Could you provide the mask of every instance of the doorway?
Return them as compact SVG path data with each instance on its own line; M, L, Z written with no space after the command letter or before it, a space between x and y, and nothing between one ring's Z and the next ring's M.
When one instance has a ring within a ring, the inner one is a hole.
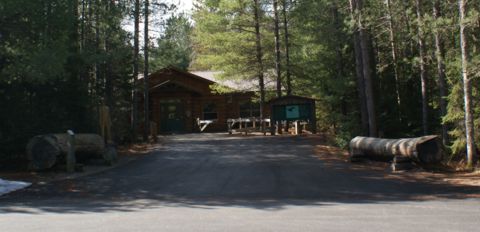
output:
M185 114L184 106L183 102L179 99L171 99L167 100L160 100L160 132L165 133L179 133L184 132L185 128L185 118L184 114Z

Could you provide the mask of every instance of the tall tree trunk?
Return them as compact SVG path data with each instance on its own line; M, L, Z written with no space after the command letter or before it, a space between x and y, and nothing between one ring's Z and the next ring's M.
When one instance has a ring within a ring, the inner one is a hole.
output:
M144 141L147 141L150 128L149 115L149 85L148 81L149 69L149 27L149 0L144 0L145 7L144 20L144 128L143 137Z
M101 37L100 32L101 34L100 27L100 11L99 13L100 5L100 0L94 0L94 4L95 24L95 52L97 56L100 56L101 51L101 47L100 38ZM96 97L99 98L101 91L102 82L100 65L98 59L97 61L96 59L94 68L95 70L95 75L94 79L95 83L95 87ZM98 104L98 102L95 103Z
M265 123L263 122L264 116L265 93L264 77L263 56L262 46L261 42L260 25L260 11L259 0L254 0L254 16L255 28L256 42L256 51L257 65L258 65L257 69L257 73L259 82L260 92L260 117L262 121L261 126L262 133L263 132L265 132Z
M388 24L391 49L391 53L393 65L395 81L395 92L397 101L397 105L399 113L399 118L401 121L401 100L400 93L399 89L400 89L399 85L400 79L399 75L397 44L395 35L396 33L395 26L395 22L393 17L391 5L391 1L389 0L385 0L387 11Z
M85 48L85 33L86 15L86 0L82 0L81 3L81 22L81 26L80 41L81 41L80 45L80 49L82 52Z
M139 35L140 27L139 29L140 17L140 0L135 0L134 11L134 45L133 68L133 83L132 100L133 104L132 109L132 126L131 124L132 132L133 142L136 142L137 138L138 118L138 84L139 62Z
M282 89L281 82L282 84L281 75L281 60L280 45L279 24L278 2L278 1L279 0L273 0L274 20L274 24L275 44L275 66L277 78L276 83L277 97L281 97L282 93Z
M440 0L435 0L433 7L433 15L435 22L434 34L436 51L438 81L440 96L440 106L441 116L444 117L447 113L447 103L446 99L447 95L447 86L445 70L446 68L444 59L445 55L445 50L444 46L443 39L440 34L439 29L437 23L441 16ZM447 145L449 143L448 134L448 129L446 124L442 122L442 140L444 145Z
M357 89L360 108L361 117L361 121L362 131L363 135L368 136L369 127L368 124L368 115L366 102L365 87L363 72L363 65L361 45L360 39L360 35L358 26L355 27L353 34L353 38L355 57L355 63L357 82ZM350 7L351 17L356 20L356 15L357 7L356 0L350 0Z
M363 18L362 14L363 8L363 0L357 0L357 7L359 14L358 19L358 23L360 38L360 43L362 54L363 73L365 86L365 91L367 110L368 114L369 130L369 137L377 137L377 128L376 119L375 106L373 86L373 77L371 55L371 50L369 45L371 44L371 39L369 34L365 28L363 24Z
M335 30L335 34L334 32L336 43L335 42L336 64L336 74L338 79L343 79L345 76L345 68L343 55L342 50L343 44L344 44L342 36L342 23L339 15L338 6L338 0L333 0L331 7L332 13L333 23ZM341 111L343 116L347 116L347 106L346 97L344 93L341 97Z
M406 54L403 56L411 59L414 53L414 45L413 41L409 35L412 33L412 29L411 22L412 20L409 14L410 10L411 1L409 0L403 0L399 2L401 2L403 7L403 21L405 24L407 34L406 32L404 36L403 37L405 41L403 42L406 43L404 52Z
M290 50L289 35L287 9L288 6L287 3L288 0L282 0L283 2L282 12L283 12L284 35L285 49L285 56L286 62L285 66L286 70L286 85L287 95L291 95L292 91L291 79L291 75L290 54Z
M114 102L113 104L113 90L112 69L111 65L112 59L110 55L110 45L111 29L108 27L105 32L104 40L105 50L105 51L108 56L108 57L105 61L104 65L105 79L105 100L106 104L109 108L110 112L111 115L113 111ZM108 2L105 2L105 7L106 17L105 19L109 25L111 22L111 20L114 14L114 7L110 1L106 1Z
M459 0L458 3L459 4L460 22L461 52L462 74L464 94L465 125L466 133L467 163L467 167L472 167L474 159L476 155L476 150L474 136L474 125L472 103L472 89L471 80L468 74L468 68L469 60L467 39L465 29L466 31L466 0Z
M418 43L420 63L421 90L422 98L422 122L423 134L426 135L428 134L428 109L427 88L427 73L425 61L426 59L425 53L426 53L425 41L424 40L423 23L422 0L415 0L418 25Z

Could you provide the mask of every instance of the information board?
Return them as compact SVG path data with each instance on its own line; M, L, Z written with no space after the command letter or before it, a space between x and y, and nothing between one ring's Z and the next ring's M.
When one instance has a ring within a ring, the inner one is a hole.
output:
M297 105L289 105L285 107L285 111L286 119L296 119L300 117L300 107Z

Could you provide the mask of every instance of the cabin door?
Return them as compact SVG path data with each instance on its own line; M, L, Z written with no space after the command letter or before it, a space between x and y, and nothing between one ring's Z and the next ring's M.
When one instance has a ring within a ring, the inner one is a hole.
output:
M172 99L170 100L165 100L160 102L160 132L167 133L175 133L184 132L185 126L185 119L184 114L185 116L184 105L180 99Z

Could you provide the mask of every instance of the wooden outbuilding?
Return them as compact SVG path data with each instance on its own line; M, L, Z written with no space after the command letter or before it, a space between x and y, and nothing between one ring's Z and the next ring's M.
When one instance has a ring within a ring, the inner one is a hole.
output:
M315 99L299 96L289 95L270 100L269 102L271 114L270 119L272 125L280 125L282 124L289 125L290 122L293 122L295 126L295 134L299 134L302 130L300 126L307 125L310 131L315 134L316 132L316 112ZM271 127L271 134L274 135L275 133L275 127Z

